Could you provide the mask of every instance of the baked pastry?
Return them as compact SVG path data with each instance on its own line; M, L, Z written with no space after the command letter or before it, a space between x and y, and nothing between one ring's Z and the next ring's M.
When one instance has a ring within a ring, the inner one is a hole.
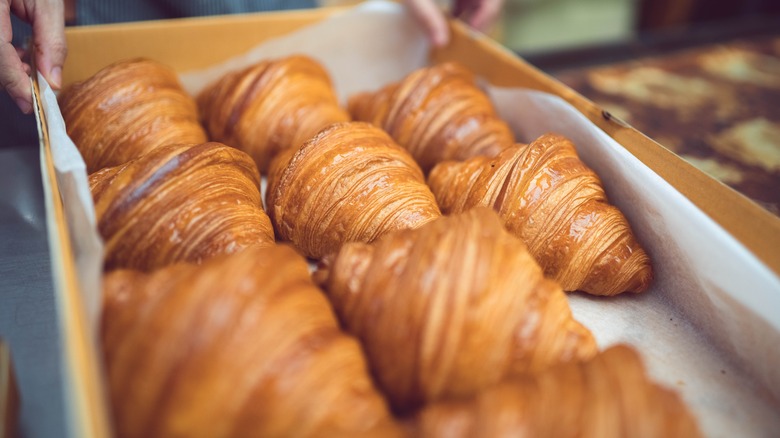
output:
M524 376L498 384L469 399L443 402L428 406L417 415L415 436L436 438L483 437L507 437L511 436L579 438L662 437L699 437L700 433L693 417L677 394L650 381L636 353L627 346L618 346L609 349L587 362L562 364L537 374Z
M111 166L117 166L151 151L158 147L170 144L199 144L207 141L206 135L199 123L196 102L184 91L174 71L158 62L146 59L134 59L115 63L101 70L85 81L73 84L60 95L59 102L68 134L79 150L84 159L89 173Z
M105 277L101 335L109 391L118 437L244 437L248 436L281 437L337 436L374 434L382 436L397 436L398 432L385 403L371 381L358 342L341 331L326 298L311 281L306 261L288 247L250 248L241 253L213 259L200 266L179 264L148 274L131 271L114 271Z
M245 153L218 143L211 142L198 145L171 145L158 148L143 156L117 167L107 168L88 176L95 205L99 231L105 242L105 269L127 268L151 270L182 261L197 263L217 255L236 252L253 245L274 245L272 226L262 207L260 191L260 176L253 161Z
M494 156L502 150L514 144L514 138L508 126L498 117L490 100L477 86L473 74L460 65L453 63L445 63L415 71L400 82L388 85L376 92L360 93L349 99L349 112L355 120L371 122L387 131L397 142L408 150L426 173L438 162L449 160L462 160L476 156Z
M343 243L351 241L372 242L386 233L401 229L416 228L440 216L440 212L419 168L410 155L381 130L369 124L355 122L331 125L296 150L291 149L277 157L270 169L267 194L267 204L278 238L290 241L305 255L312 258L319 258L338 249Z
M443 212L448 214L461 212L477 206L491 207L499 213L509 231L521 238L549 277L554 279L567 291L581 290L596 295L614 295L625 291L638 292L645 290L652 280L652 268L648 256L636 240L626 219L620 211L609 203L598 176L579 159L571 141L561 135L545 134L527 146L518 146L504 151L495 158L474 158L464 162L449 162L438 165L429 175L428 182Z
M566 296L557 284L543 277L542 272L521 241L507 232L495 212L481 207L463 214L439 219L415 230L406 230L387 235L374 244L348 243L336 254L325 259L314 277L326 291L345 329L361 340L377 383L387 396L396 412L407 413L429 402L452 397L467 397L508 377L527 372L537 372L557 362L587 358L596 353L596 343L588 330L572 318Z
M306 56L297 55L275 60L268 60L227 75L207 87L198 97L201 118L212 139L243 150L252 156L262 172L266 171L271 159L281 150L298 146L332 123L350 121L349 115L340 106L328 74L318 62Z

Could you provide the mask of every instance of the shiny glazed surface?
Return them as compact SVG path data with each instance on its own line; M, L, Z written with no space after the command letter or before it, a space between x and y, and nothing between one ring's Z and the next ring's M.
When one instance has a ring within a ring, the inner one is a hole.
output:
M485 437L551 437L608 438L631 437L700 437L694 418L676 393L650 382L636 352L625 345L608 349L587 362L562 364L535 375L524 376L501 383L469 399L441 403L429 406L417 415L417 436L436 438Z
M158 148L142 157L120 166L104 169L91 175L89 179L98 221L98 228L105 243L105 268L109 270L119 268L151 270L182 261L197 263L217 255L236 252L253 245L274 245L274 237L270 220L263 210L260 193L260 176L253 161L243 152L218 143L211 142L198 145L174 145Z
M251 248L240 253L213 259L200 266L179 264L148 274L132 271L116 271L106 276L104 284L104 309L101 334L109 390L118 437L229 437L398 436L397 427L390 417L384 401L373 385L357 341L343 333L324 295L310 280L306 261L287 246Z
M410 155L384 132L368 123L353 122L333 125L321 132L297 150L289 149L272 163L269 175L267 198L269 213L278 237L292 242L306 257L318 258L336 251L343 243L352 241L371 242L392 231L418 227L440 216L440 211L421 171Z
M546 134L526 146L520 145L506 150L494 158L477 157L464 162L442 162L429 175L428 182L444 213L458 213L476 206L491 207L499 213L509 231L521 238L549 277L557 281L567 291L581 290L596 295L614 295L625 291L640 292L648 288L653 276L650 260L635 238L625 217L617 208L609 204L598 176L579 159L572 142L560 135Z
M572 318L566 296L557 284L543 277L542 272L521 241L507 232L495 212L480 207L463 214L441 218L415 230L404 230L386 236L374 244L348 243L334 256L325 259L315 277L327 292L345 328L361 339L375 378L397 412L407 413L429 402L447 398L470 396L508 377L526 372L536 372L558 362L588 358L597 352L591 332Z
M508 126L498 116L488 97L478 88L473 74L457 63L446 63L415 71L398 83L388 85L374 93L361 93L352 97L349 102L349 110L355 120L366 121L382 128L411 153L422 169L427 172L437 163L448 160L463 160L476 156L493 156L514 143L514 138Z
M306 56L297 55L275 60L264 61L239 71L228 74L206 88L197 98L201 119L213 140L219 141L247 152L254 158L260 170L265 172L272 158L285 148L296 148L330 124L349 121L350 117L340 106L328 74L318 62Z
M205 132L198 122L197 108L193 99L182 89L175 71L154 61L143 59L135 59L115 63L103 69L87 80L73 85L64 91L58 100L69 135L83 156L89 173L108 167L120 165L162 146L173 144L200 144L207 140Z

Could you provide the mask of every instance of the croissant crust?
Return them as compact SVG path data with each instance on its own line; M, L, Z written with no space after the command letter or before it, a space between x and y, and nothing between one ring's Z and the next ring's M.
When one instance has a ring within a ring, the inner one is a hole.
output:
M417 229L400 231L386 236L374 244L348 243L333 257L326 258L315 277L327 292L345 328L361 339L375 377L397 412L409 412L425 403L450 397L469 396L512 375L538 371L558 362L591 357L597 347L589 331L572 318L565 293L555 283L545 278L521 241L505 231L495 213L487 209L475 209L465 214L442 218Z
M198 120L197 108L194 101L183 89L174 71L163 65L147 59L135 59L115 63L103 69L87 80L70 86L59 96L59 103L68 133L82 155L90 173L106 167L116 166L143 155L161 146L172 144L199 144L207 141L206 135Z
M172 145L158 148L142 157L120 166L104 169L89 176L89 180L98 220L98 229L105 242L105 269L126 268L150 270L181 261L197 263L216 255L236 252L253 245L274 245L273 227L262 208L260 192L260 176L253 161L245 153L221 144L212 142L199 145Z
M290 248L282 247L250 248L241 253L213 259L201 266L176 265L148 274L131 271L114 271L104 279L105 294L101 333L109 392L119 437L239 437L254 436L287 437L399 435L381 396L373 386L357 341L342 333L326 299L311 281L305 261Z
M332 125L307 142L298 150L288 149L271 164L266 201L278 238L291 241L307 257L318 258L335 251L345 242L354 241L371 242L385 234L399 229L416 228L440 216L440 212L419 168L410 155L381 130L367 123L354 122Z
M227 75L209 86L198 97L201 118L213 140L225 143L249 153L255 160L261 171L265 172L272 158L283 149L297 147L330 124L349 121L349 115L340 107L330 79L324 68L317 61L305 56L297 55L275 60L268 60Z
M637 355L630 347L618 346L609 349L587 362L562 364L538 374L519 377L496 385L466 400L444 402L426 407L416 418L415 436L437 438L525 436L529 437L596 438L644 437L698 437L700 434L693 417L676 394L649 381Z
M460 65L453 63L445 63L415 71L398 83L391 84L374 93L363 93L353 96L349 101L349 111L354 119L372 123L388 132L399 144L408 149L423 170L428 172L436 163L447 160L462 160L476 156L493 156L514 143L513 136L509 128L497 115L488 97L477 87L473 74Z
M491 207L499 213L509 231L521 238L549 277L555 279L567 291L579 290L598 295L614 295L625 291L638 292L645 290L652 280L652 267L648 256L636 240L626 219L617 208L609 204L598 176L579 159L572 142L560 135L547 134L528 145L507 149L494 159L479 157L461 163L451 162L439 164L429 175L428 182L442 210L447 214L461 212L476 206Z

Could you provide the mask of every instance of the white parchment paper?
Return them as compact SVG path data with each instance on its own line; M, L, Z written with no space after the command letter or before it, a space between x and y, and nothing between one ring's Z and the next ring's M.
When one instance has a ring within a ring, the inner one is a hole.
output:
M526 142L549 130L561 133L575 141L582 159L600 175L611 201L621 208L653 260L657 279L645 294L600 298L579 294L569 295L575 316L593 331L601 348L617 343L631 344L640 352L653 379L680 392L696 416L706 436L780 436L780 280L747 250L684 197L559 97L529 90L488 88L502 116L509 122L519 139ZM384 2L371 2L292 34L258 46L247 54L202 71L185 73L180 78L192 95L222 74L265 58L303 52L317 59L328 68L342 100L357 91L375 89L426 64L429 47L423 33L399 4ZM82 246L94 245L94 216L84 177L73 178L73 190L63 190L70 220L93 225L74 230ZM54 150L62 149L57 173L63 173L76 164L75 150L60 126L50 120L62 120L52 94L46 99ZM98 309L98 294L85 288L94 309Z
M38 81L42 99L43 108L46 118L56 176L61 194L70 235L73 254L75 259L79 284L84 295L85 309L93 332L97 331L101 301L100 286L101 282L103 246L97 229L95 212L86 172L86 166L78 150L67 134L63 118L53 91L42 75L38 72Z

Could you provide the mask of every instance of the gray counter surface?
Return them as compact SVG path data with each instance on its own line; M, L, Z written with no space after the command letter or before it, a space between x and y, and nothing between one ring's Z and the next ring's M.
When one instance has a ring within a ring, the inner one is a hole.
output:
M0 334L10 346L21 399L20 437L61 437L65 432L61 370L61 355L50 265L38 147L36 143L24 146L0 147Z

